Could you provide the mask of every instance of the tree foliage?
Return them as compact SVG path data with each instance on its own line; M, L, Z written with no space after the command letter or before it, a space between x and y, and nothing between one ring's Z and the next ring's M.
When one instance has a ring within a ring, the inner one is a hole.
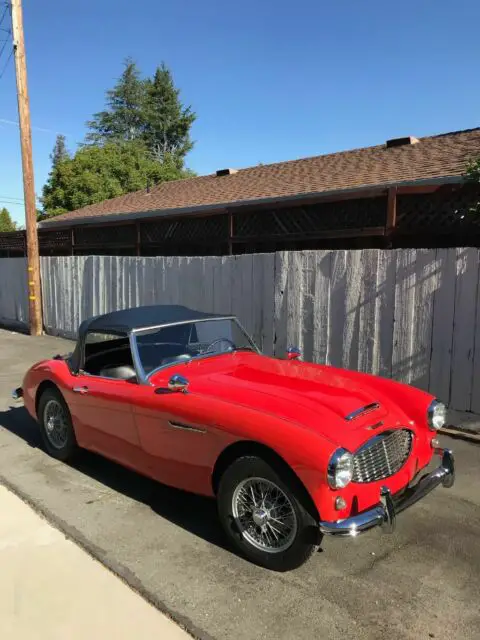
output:
M183 166L184 158L193 146L190 136L190 129L196 117L190 106L183 105L180 98L180 91L175 86L171 72L163 63L156 70L153 77L142 79L138 67L130 58L124 62L124 70L116 85L106 93L106 109L94 115L93 119L86 124L90 130L86 137L87 144L101 145L107 142L126 142L134 140L142 140L155 159L162 162L165 157L176 160L179 167Z
M475 183L480 184L480 157L468 162L466 174L469 181ZM480 201L476 201L470 209L470 213L480 214Z
M190 136L190 128L197 117L190 107L185 107L181 102L179 96L179 90L175 87L172 76L168 68L163 64L156 69L153 80L147 79L145 83L146 91L144 107L145 128L143 137L152 154L160 161L168 155L181 159L192 149L193 145Z
M106 110L94 114L93 119L87 122L87 127L91 130L86 137L86 142L99 145L109 142L122 142L141 139L143 134L144 120L145 84L135 63L130 58L124 62L124 70L116 85L106 92Z
M191 108L183 105L171 74L164 64L157 68L153 78L143 79L135 63L130 59L126 59L123 73L114 87L106 92L106 109L93 115L93 119L87 123L89 129L85 142L72 157L68 152L64 136L58 136L51 156L52 168L43 190L42 204L44 210L41 215L53 216L126 193L146 188L147 184L188 177L194 174L184 169L185 156L193 145L190 136L190 129L196 117Z
M179 169L174 159L166 157L161 164L151 157L142 141L108 143L102 146L89 146L81 147L72 158L65 159L53 168L48 181L43 190L42 202L44 209L44 215L53 216L127 193L143 189L158 182L177 179L191 175L187 172Z
M70 158L70 155L66 145L66 137L62 134L57 134L56 141L54 147L50 156L52 163L52 168L54 168L62 161Z
M8 210L5 207L0 210L0 232L6 232L15 231L17 227L16 228L16 223L12 220L11 216Z

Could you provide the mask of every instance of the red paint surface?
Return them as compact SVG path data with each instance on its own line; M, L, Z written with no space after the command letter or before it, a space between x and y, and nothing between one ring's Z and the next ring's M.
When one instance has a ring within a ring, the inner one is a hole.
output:
M428 464L432 456L431 440L434 434L426 424L426 410L433 397L423 391L379 377L292 360L279 360L247 352L236 352L171 366L154 375L149 386L118 380L109 380L87 375L72 376L65 362L58 360L41 362L30 369L24 380L24 400L28 411L36 418L35 401L39 385L46 380L52 381L64 395L71 412L76 436L81 446L98 452L163 483L201 494L212 495L212 472L219 456L230 444L241 441L252 441L268 446L284 459L299 477L315 502L321 518L325 520L336 520L378 504L380 487L386 484L394 494L405 487L419 470ZM343 490L333 491L326 482L326 470L331 453L340 446L353 452L371 438L385 430L407 426L415 434L412 454L403 468L390 478L370 484L351 483ZM188 393L155 393L155 388L166 388L169 377L178 372L190 381ZM373 402L379 402L380 408L351 422L345 420L346 414ZM342 511L335 511L333 504L337 495L345 497L348 507ZM171 423L190 426L203 431L187 431L174 428ZM73 387L88 386L88 394L74 394ZM381 421L382 426L373 430L368 428Z

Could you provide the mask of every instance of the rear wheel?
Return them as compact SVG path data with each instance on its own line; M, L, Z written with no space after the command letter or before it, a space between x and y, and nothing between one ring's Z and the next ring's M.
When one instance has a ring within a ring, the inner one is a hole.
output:
M37 414L43 442L48 453L53 457L62 461L67 461L72 458L78 448L72 424L70 412L66 403L63 397L58 389L52 387L47 389L43 392L39 401Z
M293 487L287 475L275 470L261 458L254 456L245 456L234 461L221 477L218 494L218 506L220 519L229 539L247 558L258 564L277 571L285 571L300 567L312 554L320 543L317 523L305 507L299 491Z

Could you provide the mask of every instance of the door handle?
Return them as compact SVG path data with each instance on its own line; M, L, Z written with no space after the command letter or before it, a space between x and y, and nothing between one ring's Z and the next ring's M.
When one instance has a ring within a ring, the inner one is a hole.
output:
M83 395L88 393L88 387L84 386L80 387L74 387L73 390L74 393L79 393Z

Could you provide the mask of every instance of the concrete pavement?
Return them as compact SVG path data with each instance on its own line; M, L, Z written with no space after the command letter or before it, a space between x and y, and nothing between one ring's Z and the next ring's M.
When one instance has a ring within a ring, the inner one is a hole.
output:
M48 523L21 500L4 487L0 486L0 637L4 640L52 640L59 639L84 640L92 638L113 638L121 640L161 638L167 640L183 640L191 637L132 590L118 578Z
M71 467L49 458L42 450L36 424L9 400L9 390L20 383L26 367L34 361L71 348L71 343L47 337L33 339L19 334L0 333L0 479L45 515L53 523L155 604L189 629L196 637L224 639L307 640L318 637L329 639L351 637L357 640L440 638L477 639L480 626L480 449L478 445L442 436L441 443L455 449L458 478L452 490L439 489L397 518L397 533L385 537L376 530L353 540L324 539L322 551L298 571L278 575L255 566L234 554L226 543L217 520L214 502L177 491L151 481L87 452Z

